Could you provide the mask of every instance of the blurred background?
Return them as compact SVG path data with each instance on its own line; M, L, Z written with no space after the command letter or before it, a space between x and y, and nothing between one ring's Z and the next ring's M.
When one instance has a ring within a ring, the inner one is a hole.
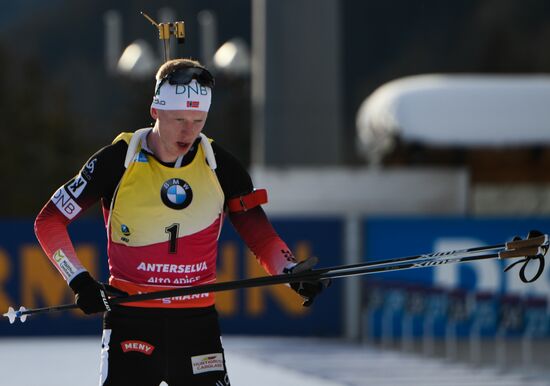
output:
M171 56L199 58L216 76L215 94L204 132L234 154L249 170L257 187L269 190L270 202L265 207L277 230L299 258L318 255L322 267L501 243L535 228L548 233L550 222L550 3L544 0L380 1L324 0L249 0L111 1L26 0L15 2L2 1L0 15L0 174L3 188L0 203L0 309L23 304L28 308L72 302L72 294L42 252L33 234L33 219L56 188L76 174L88 157L122 132L152 125L149 108L154 86L153 76L164 55L157 29L139 14L141 10L159 22L186 21L186 44L170 43ZM307 310L285 286L220 293L217 302L226 335L279 335L335 339L348 347L400 354L530 375L544 373L548 365L550 276L547 271L537 282L524 285L513 271L504 275L501 261L488 261L339 280ZM99 335L100 318L84 318L78 312L31 317L25 325L0 324L0 336ZM95 276L107 279L104 229L99 208L94 208L69 227L80 257ZM219 281L234 280L264 274L228 223L220 238Z

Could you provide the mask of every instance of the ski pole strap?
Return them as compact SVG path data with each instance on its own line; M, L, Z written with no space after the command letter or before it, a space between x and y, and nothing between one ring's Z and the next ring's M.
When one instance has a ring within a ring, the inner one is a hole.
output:
M525 283L531 283L535 281L540 277L544 270L545 266L544 254L538 254L533 256L527 256L523 259L515 262L511 264L504 269L504 272L506 272L515 266L519 264L523 263L520 269L519 274L520 279ZM534 260L538 260L538 269L536 273L528 280L525 274L525 270L529 263Z

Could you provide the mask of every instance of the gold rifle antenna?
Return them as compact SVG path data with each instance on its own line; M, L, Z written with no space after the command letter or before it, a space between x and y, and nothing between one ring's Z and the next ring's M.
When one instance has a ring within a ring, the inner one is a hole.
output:
M185 25L184 21L180 21L164 23L158 23L145 13L143 12L139 12L156 27L158 28L159 32L159 39L163 41L164 51L164 62L170 60L170 54L169 50L170 40L171 36L174 36L179 44L183 44L185 41Z

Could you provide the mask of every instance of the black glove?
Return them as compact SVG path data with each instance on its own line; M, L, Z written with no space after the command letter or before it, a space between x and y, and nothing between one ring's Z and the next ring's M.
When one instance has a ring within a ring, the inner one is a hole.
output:
M313 302L315 297L331 284L331 279L322 279L320 280L310 280L290 283L291 288L301 296L304 300L303 307L309 307ZM317 264L318 260L316 257L311 257L301 262L289 269L284 270L285 273L293 274L302 273L306 271L311 271L313 267Z
M111 306L109 300L109 296L127 296L127 293L107 284L99 282L93 279L89 273L85 271L76 276L69 284L69 285L75 294L75 301L79 308L86 314L90 314L107 311L111 311Z

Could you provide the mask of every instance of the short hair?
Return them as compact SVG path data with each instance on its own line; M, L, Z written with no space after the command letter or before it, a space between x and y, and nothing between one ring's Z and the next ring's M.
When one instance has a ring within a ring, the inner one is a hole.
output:
M156 79L157 81L164 78L164 77L180 68L198 68L207 69L198 61L193 59L187 58L180 58L178 59L173 59L166 62L160 66L156 74Z

